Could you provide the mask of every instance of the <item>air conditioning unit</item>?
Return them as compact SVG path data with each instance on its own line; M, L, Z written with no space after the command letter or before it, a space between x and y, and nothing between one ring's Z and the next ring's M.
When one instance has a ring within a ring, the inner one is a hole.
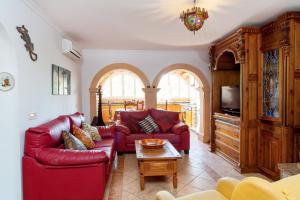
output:
M73 60L78 61L80 60L81 56L81 55L74 47L72 41L71 41L67 39L62 39L62 52L67 56Z

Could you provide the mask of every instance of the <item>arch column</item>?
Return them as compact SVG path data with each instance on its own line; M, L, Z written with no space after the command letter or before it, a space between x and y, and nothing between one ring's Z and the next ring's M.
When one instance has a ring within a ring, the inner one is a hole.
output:
M157 94L160 89L158 88L152 88L148 87L150 88L143 88L143 90L145 94L145 108L147 109L152 108L156 108L157 106Z

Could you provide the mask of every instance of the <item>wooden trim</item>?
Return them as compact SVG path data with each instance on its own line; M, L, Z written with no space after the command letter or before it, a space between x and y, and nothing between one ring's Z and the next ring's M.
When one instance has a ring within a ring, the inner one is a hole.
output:
M258 75L256 74L248 74L248 81L257 81L258 79Z

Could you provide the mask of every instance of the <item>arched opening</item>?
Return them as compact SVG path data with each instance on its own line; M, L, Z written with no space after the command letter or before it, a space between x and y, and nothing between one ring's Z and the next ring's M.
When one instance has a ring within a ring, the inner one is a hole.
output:
M202 72L198 69L191 65L185 64L174 64L162 70L156 77L153 82L153 87L160 89L157 96L158 104L157 103L158 108L166 109L176 111L180 111L182 116L183 120L199 133L199 137L205 142L209 142L210 134L210 112L210 91L209 84L206 78Z
M157 107L161 109L172 111L181 112L181 120L185 122L191 129L197 133L203 133L204 131L203 122L203 113L203 89L202 81L200 83L195 74L187 70L181 69L177 69L169 72L163 75L158 85L159 91L157 95Z
M103 115L104 122L108 122L113 120L115 111L119 109L143 109L145 106L145 95L142 89L150 86L149 82L147 78L142 71L135 67L131 65L124 63L116 63L107 66L100 70L95 76L91 84L90 91L90 115L91 119L97 115L97 88L101 86L103 93L102 111Z

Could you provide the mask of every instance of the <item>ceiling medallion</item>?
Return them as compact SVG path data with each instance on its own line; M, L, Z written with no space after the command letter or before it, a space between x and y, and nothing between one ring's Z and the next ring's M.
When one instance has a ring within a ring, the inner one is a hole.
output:
M196 0L194 0L194 7L185 11L184 11L180 14L180 18L184 23L184 24L188 30L193 31L194 33L199 30L203 26L204 22L208 17L208 13L206 9L198 7L196 7Z

